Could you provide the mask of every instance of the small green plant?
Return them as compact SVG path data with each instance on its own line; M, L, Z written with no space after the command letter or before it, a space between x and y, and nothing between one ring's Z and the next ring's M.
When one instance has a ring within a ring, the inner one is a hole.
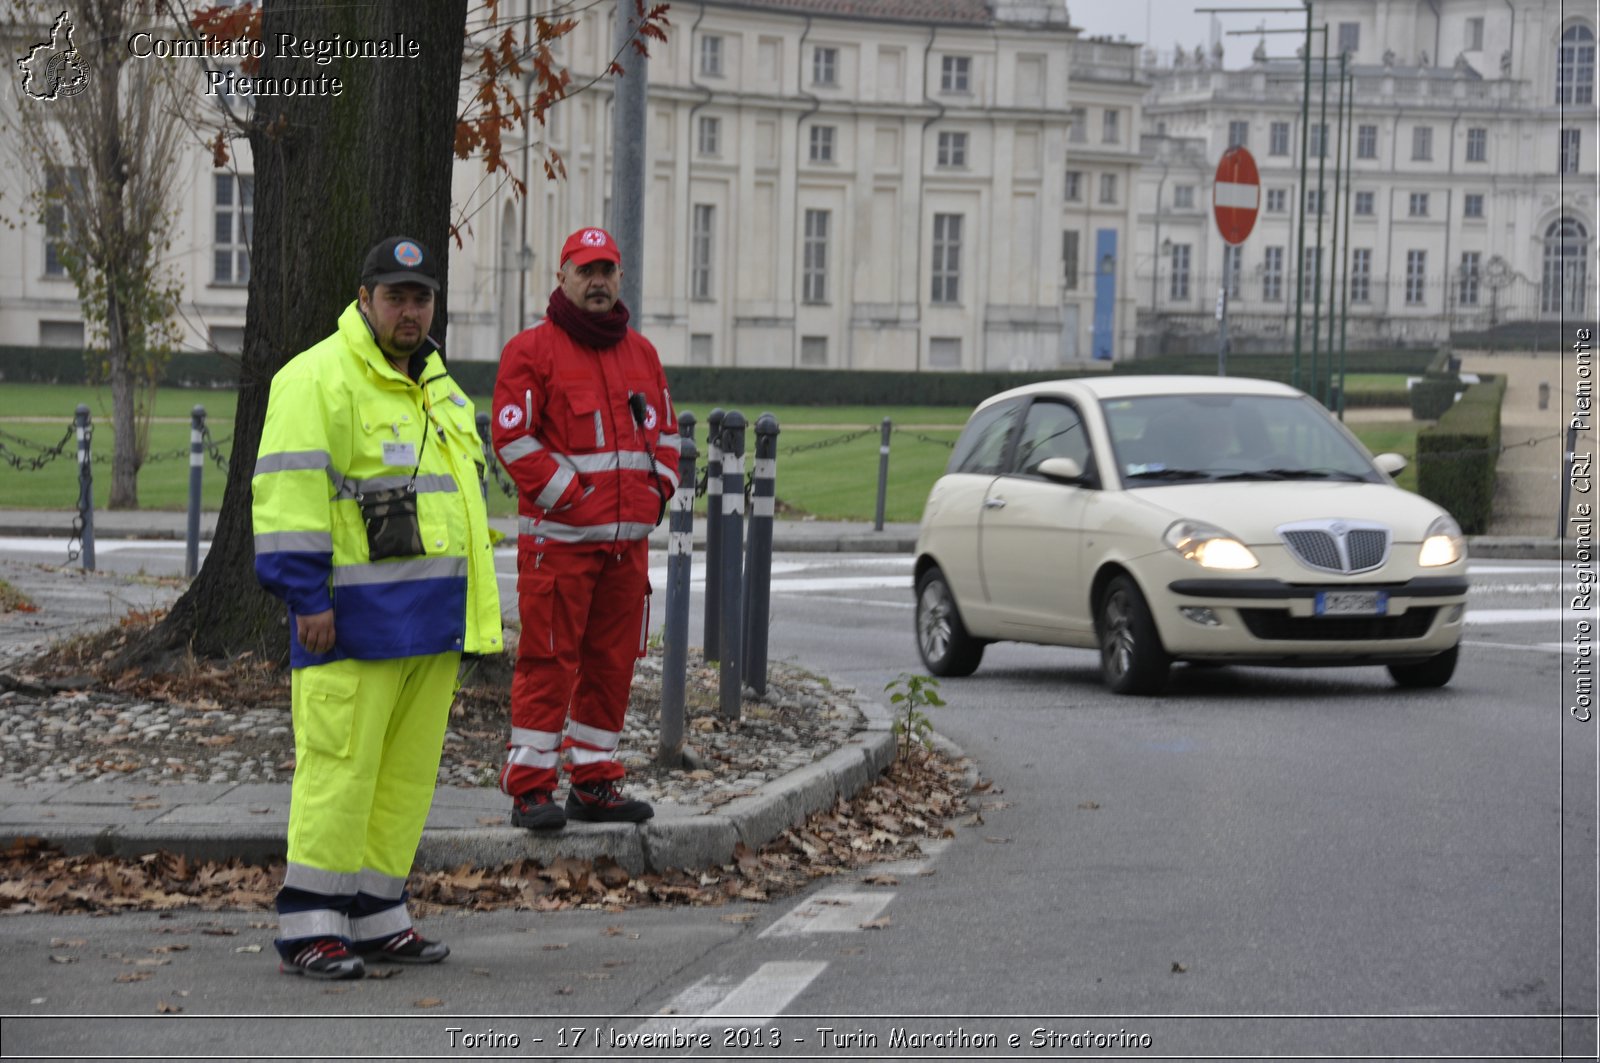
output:
M914 739L926 748L930 743L929 736L933 729L931 721L923 710L927 706L942 707L947 703L935 692L939 681L929 676L901 673L897 679L887 684L884 689L892 692L890 703L904 710L903 718L897 715L893 728L894 732L899 738L900 756L905 757L909 752L910 744Z

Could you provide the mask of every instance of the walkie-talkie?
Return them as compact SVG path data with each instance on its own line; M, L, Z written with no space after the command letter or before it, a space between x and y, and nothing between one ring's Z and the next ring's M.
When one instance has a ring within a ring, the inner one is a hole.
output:
M643 394L639 392L631 392L628 398L628 403L637 425L641 428L645 427L647 406L646 400Z

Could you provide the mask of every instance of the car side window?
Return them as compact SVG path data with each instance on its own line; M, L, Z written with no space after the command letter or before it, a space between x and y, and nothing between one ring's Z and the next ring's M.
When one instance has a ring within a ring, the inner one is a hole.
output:
M1026 413L1011 468L1022 474L1037 474L1039 465L1050 457L1069 457L1085 470L1089 468L1089 447L1083 422L1076 409L1064 402L1046 399L1033 402Z
M947 472L998 475L1003 469L1008 441L1022 408L1020 400L990 406L974 415L957 441Z

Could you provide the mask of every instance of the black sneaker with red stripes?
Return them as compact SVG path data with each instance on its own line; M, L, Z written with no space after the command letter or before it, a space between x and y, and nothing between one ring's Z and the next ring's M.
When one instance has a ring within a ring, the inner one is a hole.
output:
M360 955L369 959L406 964L427 964L438 963L447 957L450 951L447 945L421 937L413 928L409 927L382 942L360 944L354 947Z
M571 785L566 803L566 816L571 819L586 822L623 822L638 823L653 817L653 808L644 801L624 797L617 788L615 781L606 780L581 784L576 782Z
M567 817L560 806L556 804L550 790L536 790L514 797L511 821L514 826L534 831L559 830L565 826Z
M351 953L347 945L338 938L329 937L311 940L295 952L293 956L280 962L281 973L333 980L362 978L365 973L365 964L361 957Z

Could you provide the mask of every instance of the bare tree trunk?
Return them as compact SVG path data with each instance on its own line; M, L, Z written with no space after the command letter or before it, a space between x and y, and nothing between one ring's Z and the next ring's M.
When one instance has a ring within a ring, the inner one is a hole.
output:
M448 254L453 155L467 0L435 0L426 4L335 5L266 0L261 38L274 41L284 32L305 41L409 39L419 46L416 59L342 59L328 66L276 57L270 48L258 74L283 78L337 77L344 85L340 95L259 96L250 138L256 173L251 274L239 396L225 496L208 558L191 586L145 643L131 648L123 663L159 666L165 654L187 648L202 656L231 656L246 651L286 660L288 644L285 607L260 589L254 576L251 519L251 480L272 376L286 361L334 331L338 316L356 296L362 259L369 246L392 234L413 235L442 257ZM447 306L442 291L432 335L443 344Z

